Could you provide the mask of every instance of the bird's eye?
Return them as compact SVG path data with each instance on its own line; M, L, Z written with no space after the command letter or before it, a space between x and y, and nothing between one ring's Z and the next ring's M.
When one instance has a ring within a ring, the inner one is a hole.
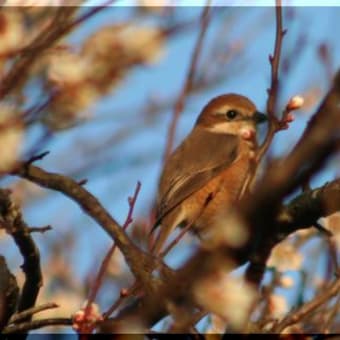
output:
M232 120L233 119L238 115L238 112L235 110L228 110L226 114L227 118Z

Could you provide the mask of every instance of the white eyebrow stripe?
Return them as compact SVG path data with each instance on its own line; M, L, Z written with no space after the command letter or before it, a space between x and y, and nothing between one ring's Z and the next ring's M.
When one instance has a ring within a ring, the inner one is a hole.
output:
M214 125L211 127L207 128L207 130L213 133L220 133L237 134L235 131L235 125L232 123L236 123L236 121L227 121L219 123L218 123Z

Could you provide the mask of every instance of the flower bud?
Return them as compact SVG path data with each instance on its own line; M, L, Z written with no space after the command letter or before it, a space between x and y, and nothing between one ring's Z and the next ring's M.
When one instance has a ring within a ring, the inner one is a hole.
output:
M295 95L297 96L293 96L289 101L286 107L287 112L288 111L291 111L299 109L303 106L304 102L304 98L301 96Z

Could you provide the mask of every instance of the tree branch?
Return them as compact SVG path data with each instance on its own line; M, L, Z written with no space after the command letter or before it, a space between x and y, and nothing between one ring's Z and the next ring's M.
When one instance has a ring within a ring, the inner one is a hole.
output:
M269 56L269 61L271 65L271 84L268 90L268 94L267 107L266 109L270 119L271 124L277 122L277 118L275 115L277 97L279 86L279 77L278 77L282 45L282 40L286 32L282 26L282 11L281 0L276 0L276 5L275 9L276 13L276 33L274 50L274 54Z
M3 328L8 322L11 317L15 311L18 299L19 294L19 290L15 276L10 272L8 268L4 257L0 255L0 333Z
M91 305L94 301L97 295L99 289L102 283L103 279L115 250L116 248L116 242L110 248L103 260L92 288L89 295L87 304L84 312L85 314L84 319L86 320L90 312ZM136 201L141 188L141 184L138 180L133 197L128 197L129 209L127 216L122 228L125 231L129 225L134 221L132 217ZM80 332L82 331L80 328Z
M309 302L306 303L297 310L297 311L289 313L285 318L274 327L272 331L276 333L280 333L287 327L300 321L304 318L310 314L320 306L325 303L331 298L339 294L340 290L340 280L338 279L331 284L325 289L317 296Z
M38 167L29 164L21 163L11 174L24 178L41 186L61 192L73 200L91 217L100 225L115 242L123 254L128 265L137 280L150 289L152 289L152 282L150 274L155 266L153 257L139 249L130 239L118 224L94 196L74 180L66 176L48 172Z
M247 193L254 183L259 165L262 159L266 153L272 142L275 134L280 130L280 122L275 114L279 87L279 70L283 38L286 33L282 26L282 11L281 0L276 0L276 5L275 9L276 15L276 31L273 55L269 55L269 60L271 67L271 81L270 86L267 91L268 95L266 109L268 116L268 130L263 144L258 149L253 164L252 168L247 176L239 196L242 197L244 193Z
M2 334L11 334L29 331L31 330L38 329L49 326L60 326L64 325L68 326L72 325L72 321L73 322L71 318L52 318L48 319L45 319L35 320L28 322L24 322L16 325L12 325L7 327L3 330Z
M28 317L32 317L33 315L38 313L49 309L57 308L60 306L55 303L45 303L45 304L33 307L25 310L21 312L17 313L13 315L12 316L9 323L11 324L18 323L18 321L25 320L26 318L26 321Z
M262 228L269 225L274 221L283 198L290 193L320 168L328 157L337 150L336 139L336 135L340 126L340 109L339 105L340 97L340 70L335 78L333 86L328 93L308 125L303 135L291 153L286 157L273 163L269 166L264 174L262 179L258 184L253 195L251 195L243 201L242 213L253 227L251 228Z
M247 273L248 279L257 284L261 281L266 261L270 254L271 249L276 243L277 236L284 231L276 223L276 219L284 197L300 186L321 168L330 155L337 151L337 132L340 126L340 109L339 105L340 97L340 70L336 76L332 87L327 94L315 114L312 118L299 141L291 153L286 157L271 164L267 169L258 185L254 193L245 198L241 208L241 212L251 229L250 233L252 237L249 243L249 249L245 246L244 253L240 256L248 256L250 251L251 264L248 269ZM288 233L287 235L294 230L285 229Z
M210 17L209 15L210 11L209 0L207 4L203 10L201 17L201 26L199 34L194 48L189 66L188 72L184 83L178 98L175 104L172 119L168 131L164 155L163 159L166 160L170 154L172 150L173 145L175 136L176 128L180 114L184 108L186 98L192 89L194 83L199 56L201 52L205 35L209 22Z
M34 307L43 279L40 264L40 256L39 251L35 244L26 224L22 219L22 217L18 207L11 201L9 196L10 194L8 190L0 189L0 202L1 216L6 230L13 238L20 251L21 255L23 256L24 262L22 266L22 269L25 275L25 280L18 306L18 312L21 312L27 309ZM23 320L29 321L32 316L28 316Z

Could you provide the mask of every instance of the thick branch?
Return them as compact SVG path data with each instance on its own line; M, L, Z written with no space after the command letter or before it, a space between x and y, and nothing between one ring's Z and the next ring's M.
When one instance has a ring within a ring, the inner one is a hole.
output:
M15 276L10 272L8 268L4 257L0 255L0 333L3 328L8 322L10 318L15 311L17 303L19 293L19 289L16 280Z
M305 192L291 200L290 202L281 208L271 228L268 229L265 234L262 234L262 240L258 245L251 257L251 262L247 270L247 277L248 281L258 284L261 280L265 270L266 263L274 246L280 242L290 234L298 230L308 228L316 224L319 219L330 215L340 210L340 178L318 188Z
M25 275L25 280L18 306L18 311L21 312L34 306L43 280L40 263L40 253L33 240L26 224L22 219L21 213L16 205L12 203L9 196L9 192L5 190L0 190L0 198L1 216L7 232L12 236L22 255L24 260L22 267L22 269ZM24 321L29 321L32 317L27 317Z
M50 173L38 167L28 164L21 164L13 173L13 174L31 181L43 187L55 190L61 192L73 200L106 231L113 240L114 240L124 256L126 261L137 280L150 289L150 273L154 265L152 257L138 248L129 238L119 225L94 196L74 180L66 176L54 173Z
M320 187L303 193L292 200L282 209L277 219L277 223L280 230L282 230L282 236L284 237L293 232L304 227L308 227L316 223L318 219L332 214L340 210L340 179L337 179Z
M268 168L253 194L243 203L242 212L251 226L260 232L256 234L262 234L261 228L268 228L274 221L283 198L294 190L321 167L329 155L336 150L335 138L340 126L340 71L335 79L332 87L309 124L304 134L294 149L285 159L275 162Z

